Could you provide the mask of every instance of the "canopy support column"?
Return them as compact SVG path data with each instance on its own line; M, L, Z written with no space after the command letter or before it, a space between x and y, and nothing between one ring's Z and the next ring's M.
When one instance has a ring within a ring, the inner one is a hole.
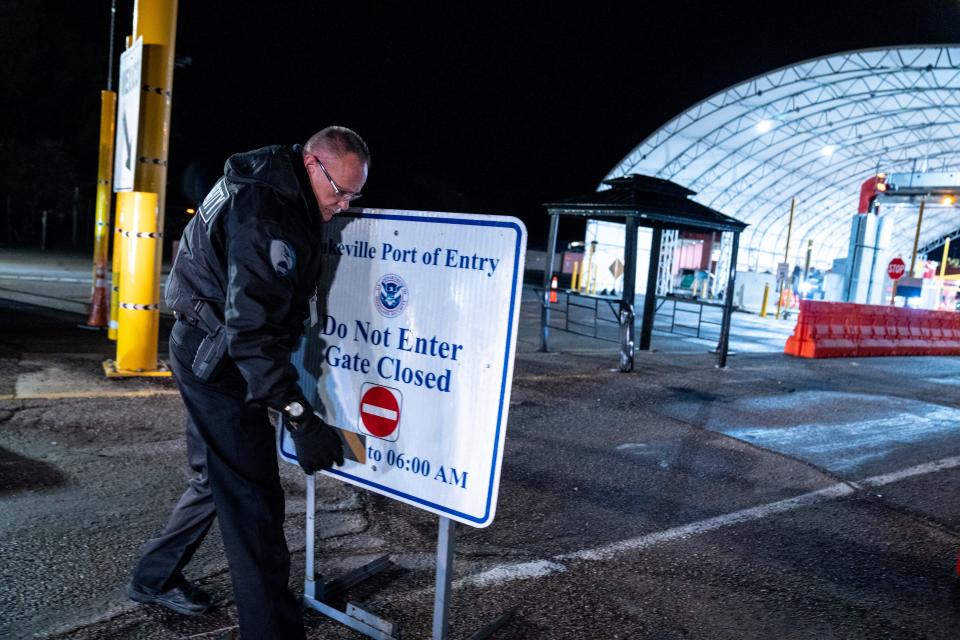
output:
M733 237L730 261L728 265L728 276L724 304L723 316L720 339L718 346L718 368L725 368L728 352L728 348L733 302L736 270L738 258L739 232L733 232Z
M663 231L662 227L654 227L653 229L647 280L646 291L644 298L643 316L640 334L639 350L649 350L650 346L655 309L658 267L660 259Z
M635 217L629 215L626 219L625 232L623 286L619 317L621 345L620 350L620 371L629 373L634 367L635 325L635 314L634 310L636 273L637 243L637 225Z

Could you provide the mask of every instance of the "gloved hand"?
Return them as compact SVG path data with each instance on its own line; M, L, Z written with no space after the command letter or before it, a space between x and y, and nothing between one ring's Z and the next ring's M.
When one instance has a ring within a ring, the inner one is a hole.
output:
M289 425L289 429L295 446L298 462L307 475L313 475L316 471L330 469L335 462L339 467L344 461L342 443L332 427L327 424L310 410L303 422Z

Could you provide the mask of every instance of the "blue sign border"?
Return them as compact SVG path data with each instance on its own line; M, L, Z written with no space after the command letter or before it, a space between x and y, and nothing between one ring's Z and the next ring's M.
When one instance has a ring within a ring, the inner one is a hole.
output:
M371 487L383 493L397 496L416 504L484 526L488 524L492 508L495 473L499 451L501 429L503 429L504 399L509 381L507 379L511 349L514 338L514 310L518 302L517 298L518 286L522 286L522 274L518 274L520 262L521 241L525 232L516 222L465 219L428 216L407 216L394 214L360 213L347 211L338 215L344 217L389 220L404 222L424 222L462 226L477 226L513 229L517 233L515 245L513 277L508 314L507 339L504 353L501 385L492 459L484 514L480 517L473 516L394 489L366 479L355 476L334 468L322 473L337 477L348 478L351 482ZM278 435L278 449L283 457L290 462L297 463L296 453L287 450L285 445L291 442L282 429Z

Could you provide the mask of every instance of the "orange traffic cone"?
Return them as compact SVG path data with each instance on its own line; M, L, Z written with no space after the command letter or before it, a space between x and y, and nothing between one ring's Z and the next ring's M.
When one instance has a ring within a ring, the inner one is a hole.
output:
M558 280L557 276L553 276L551 282L551 286L550 297L549 299L550 303L555 303L558 301L557 294Z
M103 328L107 326L109 317L109 301L107 293L105 265L97 265L94 272L94 284L90 310L86 325L95 328Z

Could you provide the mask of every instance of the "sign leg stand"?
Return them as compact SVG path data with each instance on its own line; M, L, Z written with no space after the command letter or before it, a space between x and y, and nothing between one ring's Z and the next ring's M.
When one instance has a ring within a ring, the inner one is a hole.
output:
M315 563L314 555L315 549L315 514L316 508L315 475L306 476L306 531L305 554L306 558L304 594L311 599L317 599L316 584L314 575Z
M434 614L432 636L432 640L444 640L448 639L449 625L450 594L453 571L453 559L455 547L455 521L445 517L439 517ZM470 640L485 640L489 638L501 627L510 622L516 611L515 607L501 614L498 618L470 636Z
M375 640L396 640L396 626L393 622L370 613L352 602L348 603L345 612L326 604L325 600L334 593L345 590L366 579L392 566L387 556L383 556L328 583L320 582L319 594L315 572L315 557L314 553L315 541L316 482L315 475L306 476L306 520L304 604L324 615L330 617L364 635Z
M449 594L452 577L452 568L455 543L455 522L447 517L439 517L439 524L436 575L436 584L432 640L446 640L449 626Z

